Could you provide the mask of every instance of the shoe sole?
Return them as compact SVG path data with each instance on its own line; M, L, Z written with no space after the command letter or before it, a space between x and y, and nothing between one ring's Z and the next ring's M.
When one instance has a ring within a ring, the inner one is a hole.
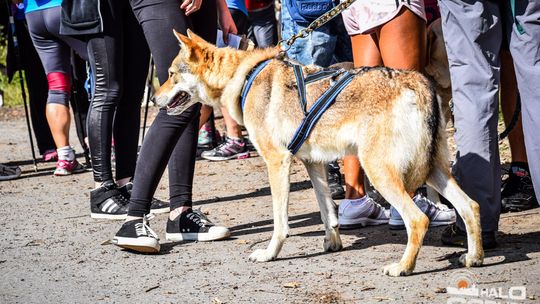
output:
M230 236L230 232L228 232L223 234L215 236L214 234L211 238L207 233L198 234L200 233L166 233L166 240L175 242L186 241L212 241L221 240L229 237Z
M155 244L153 240L127 238L121 237L115 237L112 241L113 244L122 248L143 253L158 253L160 250L160 243Z
M55 175L53 176L66 176L79 173L85 172L86 170L87 169L83 168L81 169L70 171L63 169L56 169L53 174Z
M392 230L404 230L405 228L404 222L401 220L394 220L390 219L388 223L389 225L389 229ZM444 226L450 225L455 223L455 221L440 221L436 222L430 222L429 227L433 227Z
M160 208L152 209L151 208L150 213L156 214L169 213L170 211L170 207L162 207L164 208Z
M368 226L372 226L388 224L388 220L378 220L366 218L362 218L360 219L356 219L353 221L346 221L340 220L339 223L339 227L344 230L360 228Z
M246 159L250 157L250 153L248 152L243 152L245 153L240 153L227 157L223 157L205 156L201 155L202 158L207 160L214 161L222 161L234 159Z
M127 215L128 214L111 214L95 213L91 213L91 218L96 219L108 219L121 220L126 219Z

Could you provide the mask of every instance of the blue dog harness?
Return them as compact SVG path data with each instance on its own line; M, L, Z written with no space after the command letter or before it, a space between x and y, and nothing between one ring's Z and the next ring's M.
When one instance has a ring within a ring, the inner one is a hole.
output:
M303 71L301 66L289 63L293 68L295 74L298 90L301 109L304 113L304 117L287 148L293 155L296 154L311 132L314 126L324 113L333 103L338 94L351 82L356 73L351 73L343 69L324 69L304 77ZM307 110L306 87L307 84L324 79L329 77L339 77L339 79L326 91L318 98L309 110ZM252 69L247 78L240 96L242 112L244 110L245 102L249 91L255 79L271 60L270 59L260 63Z

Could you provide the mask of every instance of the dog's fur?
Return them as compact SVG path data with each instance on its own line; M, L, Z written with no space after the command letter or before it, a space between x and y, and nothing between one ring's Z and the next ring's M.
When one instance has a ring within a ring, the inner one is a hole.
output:
M430 221L414 203L409 194L425 182L453 203L465 222L468 240L468 252L459 259L465 266L477 266L483 264L483 256L478 204L469 198L460 188L449 172L446 137L439 106L431 83L421 73L383 68L361 69L349 85L339 94L334 103L322 117L296 155L305 164L315 190L326 232L324 246L325 251L336 251L342 248L335 205L331 198L326 179L325 163L350 154L358 155L362 165L374 186L402 216L408 233L408 243L401 261L384 267L384 273L393 276L408 275L413 271L418 253ZM235 120L245 126L254 145L267 164L273 202L274 232L267 249L256 250L249 258L254 261L269 261L276 258L289 232L288 219L289 176L292 156L286 147L304 116L299 104L297 88L292 68L280 59L273 59L256 78L247 97L244 112L240 108L239 97L247 75L258 63L275 57L280 51L276 48L246 52L227 48L218 48L188 31L188 37L175 33L182 48L170 67L170 77L156 93L155 98L158 105L169 105L170 114L180 114L183 110L197 102L219 107L224 105ZM308 86L307 93L310 104L331 85L332 80L328 79ZM306 66L303 73L308 74L321 68L314 66ZM184 91L192 98L183 98Z

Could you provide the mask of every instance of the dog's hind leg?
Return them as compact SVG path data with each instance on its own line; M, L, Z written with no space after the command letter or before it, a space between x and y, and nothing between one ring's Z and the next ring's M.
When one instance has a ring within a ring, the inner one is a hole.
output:
M468 253L461 256L460 261L465 267L478 266L482 266L484 256L481 238L480 215L480 209L478 203L472 200L459 186L451 174L448 168L439 160L434 166L428 178L427 183L441 194L452 203L456 210L463 219L466 227L468 244Z
M316 163L304 162L313 185L321 213L321 217L325 227L325 237L323 245L325 251L338 251L342 249L342 244L338 228L338 221L335 202L334 202L331 197L330 191L327 180L326 173L325 164L321 163Z
M253 252L249 258L251 261L264 262L275 259L280 251L285 240L288 235L289 228L288 223L288 205L290 185L290 176L291 154L287 151L283 152L273 151L266 151L263 157L267 165L270 186L271 190L273 206L274 229L272 237L267 249L259 249Z
M429 220L425 214L417 207L406 190L400 173L393 167L378 163L362 162L362 164L373 185L381 194L399 213L402 217L407 231L408 239L405 251L399 263L395 263L388 265L383 268L384 273L391 276L403 276L411 274L415 266L418 253L429 224Z

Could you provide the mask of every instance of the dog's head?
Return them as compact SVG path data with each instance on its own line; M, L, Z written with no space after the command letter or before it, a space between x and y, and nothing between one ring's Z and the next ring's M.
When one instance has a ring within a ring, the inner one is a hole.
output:
M162 107L166 106L168 115L179 115L188 108L198 102L206 104L212 105L216 102L216 98L211 98L208 93L209 89L201 79L200 71L204 69L204 62L209 60L208 55L215 47L194 34L189 29L187 37L173 30L174 34L180 43L180 51L172 63L169 69L169 79L155 92L154 99L158 106Z

